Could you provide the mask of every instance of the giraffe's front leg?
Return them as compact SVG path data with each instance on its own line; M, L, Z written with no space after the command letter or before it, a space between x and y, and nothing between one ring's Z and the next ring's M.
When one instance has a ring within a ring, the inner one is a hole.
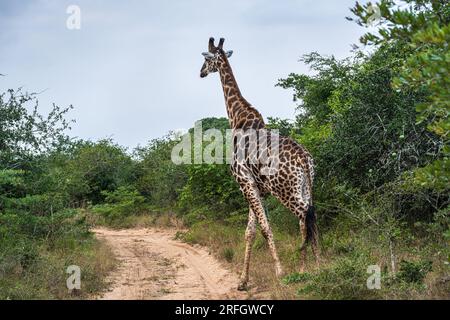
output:
M238 287L238 290L242 291L247 289L247 285L249 277L249 269L251 253L256 233L256 218L251 208L250 207L249 212L248 222L245 234L246 245L244 263L244 268L241 275Z

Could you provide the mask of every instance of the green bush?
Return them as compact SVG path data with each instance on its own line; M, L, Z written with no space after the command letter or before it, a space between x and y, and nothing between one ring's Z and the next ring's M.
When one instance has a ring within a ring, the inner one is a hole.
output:
M312 277L311 274L307 273L294 273L286 276L282 279L282 282L287 285L295 283L301 283L306 281L311 280Z
M166 209L170 207L174 207L179 199L182 188L185 186L187 178L187 169L185 165L177 165L172 162L171 157L172 148L179 142L174 134L170 134L161 138L151 140L147 146L136 148L134 154L138 161L136 165L136 177L133 183L137 189L153 206Z
M0 214L0 299L43 299L68 298L65 283L67 276L65 272L68 265L75 264L81 266L84 285L82 295L86 295L95 291L104 284L104 274L98 274L104 268L111 268L109 258L105 259L99 255L100 244L92 237L86 217L77 210L69 209L46 216L37 216L30 214ZM89 270L93 267L101 269Z
M417 261L417 262L402 260L400 263L400 269L397 274L397 278L408 283L422 283L427 274L432 270L432 261Z
M211 212L215 212L214 219L225 220L237 212L243 213L242 209L247 207L247 205L237 183L231 174L229 166L226 162L226 145L224 140L223 148L224 153L220 159L221 163L207 164L194 164L187 166L186 171L187 175L187 179L181 191L177 204L182 214L189 213L192 208L204 208ZM220 130L225 138L225 130L229 128L229 121L225 118L206 118L201 120L203 132L209 129L215 129ZM204 143L202 147L207 148L208 143ZM193 129L191 129L188 134L193 135Z
M106 195L120 187L129 185L134 179L134 163L130 156L126 153L126 149L118 145L111 140L101 140L95 143L89 142L84 142L75 148L71 157L64 166L69 174L65 178L66 182L64 185L65 191L70 194L73 199L78 200L88 200L95 204L103 202Z
M99 214L105 218L109 221L124 219L126 217L135 214L142 214L146 208L145 203L145 199L135 188L131 187L120 187L116 190L111 192L103 191L102 194L105 199L105 203L103 204L96 205L91 208L92 212Z
M380 297L378 290L369 290L367 287L367 280L368 276L366 268L374 262L366 255L362 253L338 258L329 266L322 269L316 273L311 275L311 279L302 287L298 291L299 296L306 295L323 299L371 299Z
M195 208L190 211L182 216L183 223L187 226L192 226L196 223L203 222L201 221L206 221L208 217L208 215L211 216L211 213L207 214L208 210L207 208Z

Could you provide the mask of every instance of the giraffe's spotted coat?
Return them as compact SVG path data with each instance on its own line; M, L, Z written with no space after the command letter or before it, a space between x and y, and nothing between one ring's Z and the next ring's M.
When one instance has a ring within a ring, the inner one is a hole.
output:
M252 245L255 238L256 222L261 226L262 233L268 242L269 248L274 261L277 275L282 275L282 269L273 238L273 234L264 210L262 199L266 194L271 194L296 215L299 219L300 230L304 239L301 249L301 271L303 271L306 254L306 240L310 238L314 255L318 260L317 229L314 222L312 229L308 229L307 218L309 210L312 206L312 188L314 176L314 166L312 157L305 148L289 137L279 136L278 155L273 152L270 141L274 134L267 129L262 116L242 95L237 84L227 57L227 53L223 49L223 39L221 39L218 46L214 46L214 39L210 37L209 46L211 57L207 58L201 70L201 78L213 72L219 72L224 94L230 126L233 130L233 159L231 167L231 171L249 204L249 214L248 223L245 235L246 245L244 267L238 289L244 289L248 281L249 264ZM259 150L255 145L259 140L250 139L246 132L252 129L258 131L267 130L269 133L267 147L268 158L272 161L277 161L278 169L271 175L264 174L262 170L264 165L249 161L253 150ZM245 157L237 156L243 152Z

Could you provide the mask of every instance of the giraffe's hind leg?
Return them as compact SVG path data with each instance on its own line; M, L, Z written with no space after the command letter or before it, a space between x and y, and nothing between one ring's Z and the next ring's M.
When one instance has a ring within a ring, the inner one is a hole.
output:
M254 241L256 233L256 218L254 213L250 207L249 212L248 222L245 234L246 245L244 263L244 268L241 275L240 280L238 287L238 290L246 290L249 277L249 268L252 248Z
M269 224L263 205L259 190L252 180L250 180L245 182L241 182L241 189L249 204L251 209L254 213L261 228L261 231L264 237L267 241L269 248L271 254L275 264L275 269L277 277L281 277L283 274L283 272L276 248L273 236L272 230Z
M299 223L300 231L302 239L302 243L300 247L300 271L302 274L305 270L305 269L307 254L307 239L306 218L306 214L303 214L303 215L299 217Z

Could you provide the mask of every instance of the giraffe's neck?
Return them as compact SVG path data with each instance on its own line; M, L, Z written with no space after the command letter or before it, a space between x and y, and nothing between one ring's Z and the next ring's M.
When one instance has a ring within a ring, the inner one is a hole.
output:
M228 60L223 54L219 66L219 70L228 116L231 128L233 129L250 128L248 127L257 128L264 127L264 121L260 113L245 100L241 93Z

